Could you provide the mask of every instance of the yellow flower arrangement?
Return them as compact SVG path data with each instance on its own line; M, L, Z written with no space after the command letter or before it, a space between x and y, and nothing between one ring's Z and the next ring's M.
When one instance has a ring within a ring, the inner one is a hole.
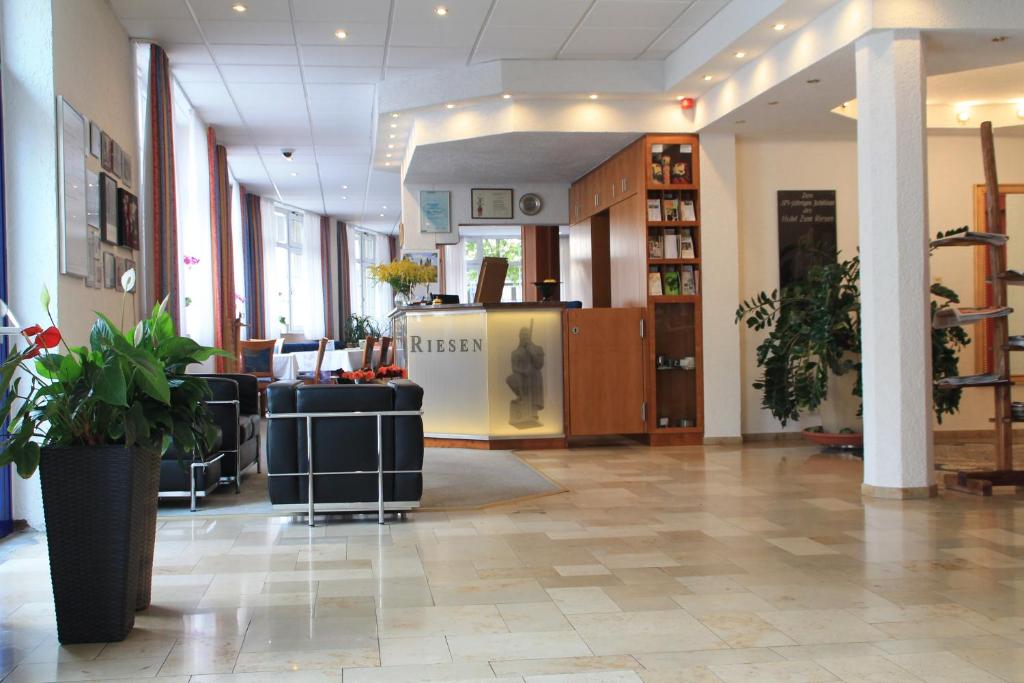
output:
M434 282L437 280L437 269L434 265L419 264L409 260L401 259L390 263L374 265L369 268L370 274L374 281L390 285L396 292L408 295L416 285Z

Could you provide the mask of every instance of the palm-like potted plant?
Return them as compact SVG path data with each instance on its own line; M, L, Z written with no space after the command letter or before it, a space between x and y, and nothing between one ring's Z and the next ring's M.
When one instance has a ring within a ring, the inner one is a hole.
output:
M822 426L808 428L804 433L810 440L831 445L859 445L861 438L859 427L861 384L861 345L859 285L860 266L859 257L839 261L838 253L833 261L811 267L804 278L782 289L759 293L742 303L736 311L736 322L744 320L750 329L768 332L757 348L757 362L762 374L752 386L762 391L762 406L784 425L800 418L801 413L821 410ZM932 379L939 379L957 374L959 353L971 341L962 327L932 330ZM941 423L943 415L958 412L961 390L933 390L934 413ZM932 286L931 317L938 311L960 302L954 290L937 283Z
M13 462L20 477L30 478L39 468L59 638L62 643L121 641L133 627L135 610L148 605L155 530L160 457L173 443L185 454L210 448L217 436L215 425L203 402L210 393L203 379L185 374L186 368L219 352L176 334L165 301L134 327L124 332L103 314L94 323L87 346L67 346L54 322L45 331L36 325L23 330L24 346L16 347L0 367L0 414L9 416L8 436L0 445L0 466ZM134 271L127 272L122 283L127 294L134 287ZM49 295L44 291L42 303L49 313Z

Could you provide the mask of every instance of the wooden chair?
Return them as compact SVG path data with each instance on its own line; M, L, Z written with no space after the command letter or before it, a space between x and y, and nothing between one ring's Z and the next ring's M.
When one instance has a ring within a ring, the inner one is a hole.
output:
M372 369L373 354L377 339L371 336L366 337L364 351L362 360L361 369L365 370Z
M390 364L388 359L392 341L392 338L383 335L380 340L380 352L377 366L382 367Z
M331 340L325 337L319 340L318 345L315 367L312 373L304 373L299 376L306 384L320 384L323 363L326 349Z
M223 358L223 371L229 373L239 372L240 367L241 347L240 349L241 337L241 329L246 326L242 321L241 313L232 320L230 331L230 337L226 342L227 350L231 354L231 358Z
M267 388L276 378L274 374L274 351L277 340L245 340L240 342L241 373L255 376L258 381L258 388L261 394L265 394Z

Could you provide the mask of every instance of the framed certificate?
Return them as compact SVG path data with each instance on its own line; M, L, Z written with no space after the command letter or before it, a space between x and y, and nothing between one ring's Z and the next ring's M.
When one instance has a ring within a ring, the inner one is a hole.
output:
M472 219L504 219L508 220L513 218L513 189L498 189L478 188L471 190Z
M452 229L451 222L451 193L447 191L421 190L420 195L421 233L451 233Z

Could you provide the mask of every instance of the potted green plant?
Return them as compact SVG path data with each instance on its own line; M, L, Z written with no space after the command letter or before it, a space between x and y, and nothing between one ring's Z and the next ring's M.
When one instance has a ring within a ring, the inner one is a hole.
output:
M347 347L352 348L362 345L367 337L379 338L381 335L380 327L372 317L363 315L353 314L346 319L344 333L344 339Z
M63 643L122 641L133 626L136 607L148 606L160 457L173 444L186 454L209 448L216 438L216 427L203 402L210 393L203 379L185 374L186 368L219 352L176 334L165 301L134 327L124 332L104 315L99 315L86 346L68 346L54 322L45 330L36 324L23 330L24 347L16 347L0 367L0 414L9 416L8 438L0 444L0 466L13 462L20 477L29 478L39 468L59 639ZM130 270L121 281L127 294L134 286L135 272ZM42 304L49 314L49 294L43 290Z
M784 425L808 411L821 410L823 426L804 430L810 440L827 445L858 445L862 440L859 428L861 386L861 342L859 284L860 266L859 257L839 261L837 253L835 261L809 267L805 277L782 289L759 293L742 303L736 311L736 322L744 320L749 329L768 332L757 348L756 360L762 374L752 386L762 391L762 406ZM932 360L933 380L957 374L959 353L971 340L961 327L932 330ZM936 418L941 422L943 415L958 412L961 390L933 390L933 405ZM954 290L936 283L932 287L931 317L938 311L960 302Z

